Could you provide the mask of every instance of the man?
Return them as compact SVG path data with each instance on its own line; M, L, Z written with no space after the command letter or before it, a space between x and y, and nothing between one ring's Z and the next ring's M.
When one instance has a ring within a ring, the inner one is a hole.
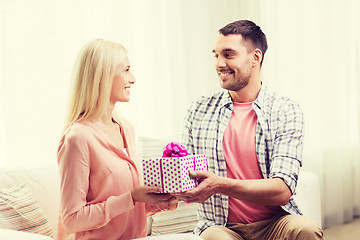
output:
M266 37L259 26L248 20L241 20L229 24L219 30L220 34L213 50L215 58L215 67L220 80L221 87L225 89L208 97L204 97L193 103L186 118L182 143L187 147L189 154L206 154L208 159L208 171L191 172L192 177L200 178L201 182L198 187L183 193L176 194L178 199L187 202L197 202L201 203L198 213L200 218L195 232L205 239L323 239L323 232L316 222L301 215L301 211L292 197L294 193L302 160L303 142L303 114L298 104L269 90L260 80L260 70L267 47Z

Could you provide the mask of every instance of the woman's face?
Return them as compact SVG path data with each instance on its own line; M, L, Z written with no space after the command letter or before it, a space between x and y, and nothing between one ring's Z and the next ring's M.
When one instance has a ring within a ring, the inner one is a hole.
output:
M112 103L121 102L128 102L130 99L130 89L131 85L135 83L136 81L131 71L130 70L130 65L128 57L126 56L121 63L117 65L114 74L111 92L110 98L110 102Z

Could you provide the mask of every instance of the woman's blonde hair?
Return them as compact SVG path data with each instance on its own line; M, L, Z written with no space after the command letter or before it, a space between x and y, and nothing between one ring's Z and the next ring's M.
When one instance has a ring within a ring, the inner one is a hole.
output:
M127 53L126 49L121 44L114 42L101 39L98 39L91 41L84 46L78 55L73 70L72 84L68 115L66 120L65 129L71 124L76 121L96 118L103 113L109 102L114 72L115 67L124 59Z

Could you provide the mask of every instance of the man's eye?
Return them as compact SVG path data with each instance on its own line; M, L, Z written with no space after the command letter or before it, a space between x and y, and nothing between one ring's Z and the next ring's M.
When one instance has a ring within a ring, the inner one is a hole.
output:
M225 57L228 58L235 56L232 54L225 54Z

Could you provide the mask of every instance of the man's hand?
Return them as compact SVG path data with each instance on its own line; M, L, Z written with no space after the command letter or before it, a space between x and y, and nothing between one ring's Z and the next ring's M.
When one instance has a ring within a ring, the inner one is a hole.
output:
M193 202L202 203L205 201L214 194L217 193L217 190L219 186L220 181L220 177L219 177L212 173L207 171L190 171L189 173L191 177L198 178L200 183L197 187L182 193L176 193L172 194L180 201L183 201L187 203Z

